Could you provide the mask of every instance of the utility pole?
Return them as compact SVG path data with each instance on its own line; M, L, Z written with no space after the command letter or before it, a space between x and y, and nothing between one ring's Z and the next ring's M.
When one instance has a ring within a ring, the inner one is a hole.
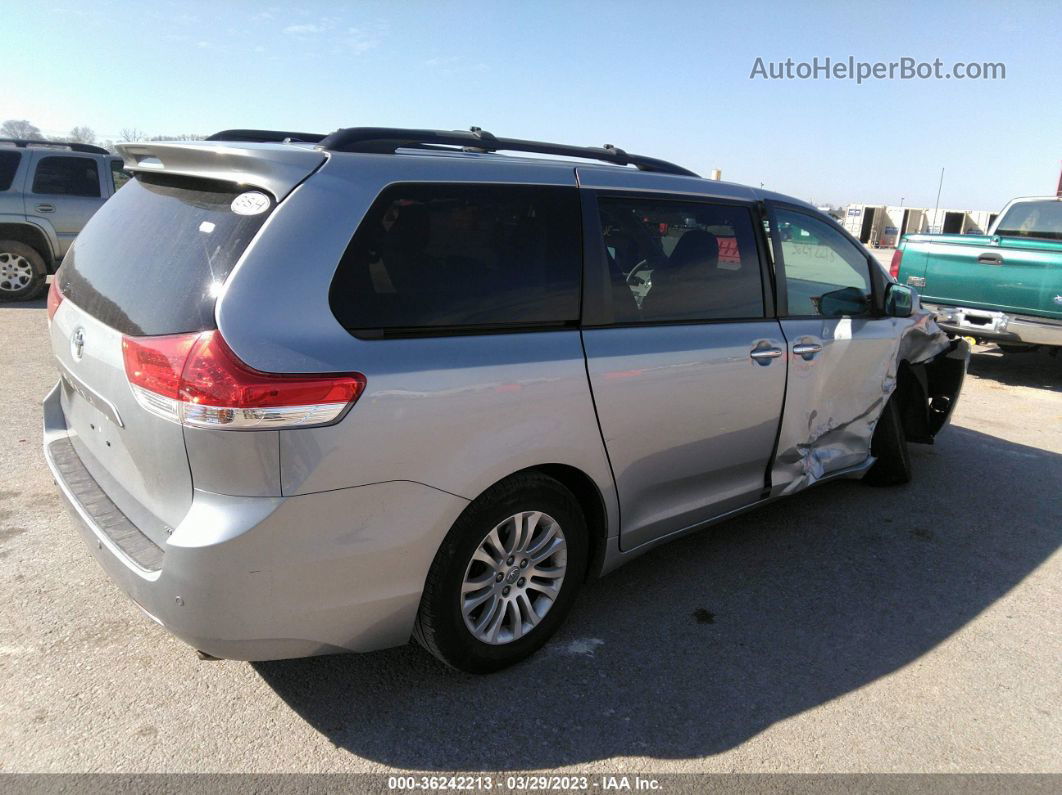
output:
M940 180L938 186L938 190L935 208L934 209L934 223L938 218L938 214L940 197L942 186L944 171L943 166L941 170ZM940 230L942 230L942 223L939 227Z

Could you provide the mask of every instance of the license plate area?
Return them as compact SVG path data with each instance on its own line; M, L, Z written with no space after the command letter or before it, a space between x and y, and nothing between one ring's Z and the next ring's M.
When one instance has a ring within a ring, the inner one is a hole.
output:
M68 371L66 367L60 364L60 379L68 401L73 400L74 393L118 427L123 428L124 424L116 407L109 401L97 393Z
M1003 313L964 309L960 309L954 313L954 323L962 328L977 332L988 333L1005 333L1009 318Z

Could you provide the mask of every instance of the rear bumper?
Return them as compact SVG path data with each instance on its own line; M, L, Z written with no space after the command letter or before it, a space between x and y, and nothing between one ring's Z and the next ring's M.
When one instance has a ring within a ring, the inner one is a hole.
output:
M295 497L235 497L196 490L190 510L162 547L148 548L143 535L117 510L91 477L68 456L77 448L63 418L57 386L44 401L44 451L49 467L85 542L103 569L150 617L189 645L216 657L247 660L278 659L348 651L367 651L405 643L409 639L426 573L445 534L467 504L467 500L418 483L403 481L375 484Z
M936 322L941 328L956 334L989 340L1019 344L1062 346L1062 322L1054 322L1006 313L972 308L924 303L923 307L937 314Z

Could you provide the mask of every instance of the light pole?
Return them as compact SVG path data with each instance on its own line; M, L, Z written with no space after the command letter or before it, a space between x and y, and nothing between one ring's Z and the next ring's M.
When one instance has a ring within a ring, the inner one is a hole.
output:
M943 166L941 170L940 180L938 186L938 192L935 206L934 211L933 221L938 220L939 203L942 186L944 171ZM938 229L942 230L942 225L938 225Z

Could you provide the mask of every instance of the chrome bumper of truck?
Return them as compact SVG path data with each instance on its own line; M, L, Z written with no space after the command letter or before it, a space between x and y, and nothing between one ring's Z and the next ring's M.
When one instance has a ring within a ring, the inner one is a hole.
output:
M928 303L923 303L924 308L936 313L936 323L946 330L960 335L1016 343L1034 345L1062 346L1062 322L1035 319L1027 316L1018 316L1003 312Z

